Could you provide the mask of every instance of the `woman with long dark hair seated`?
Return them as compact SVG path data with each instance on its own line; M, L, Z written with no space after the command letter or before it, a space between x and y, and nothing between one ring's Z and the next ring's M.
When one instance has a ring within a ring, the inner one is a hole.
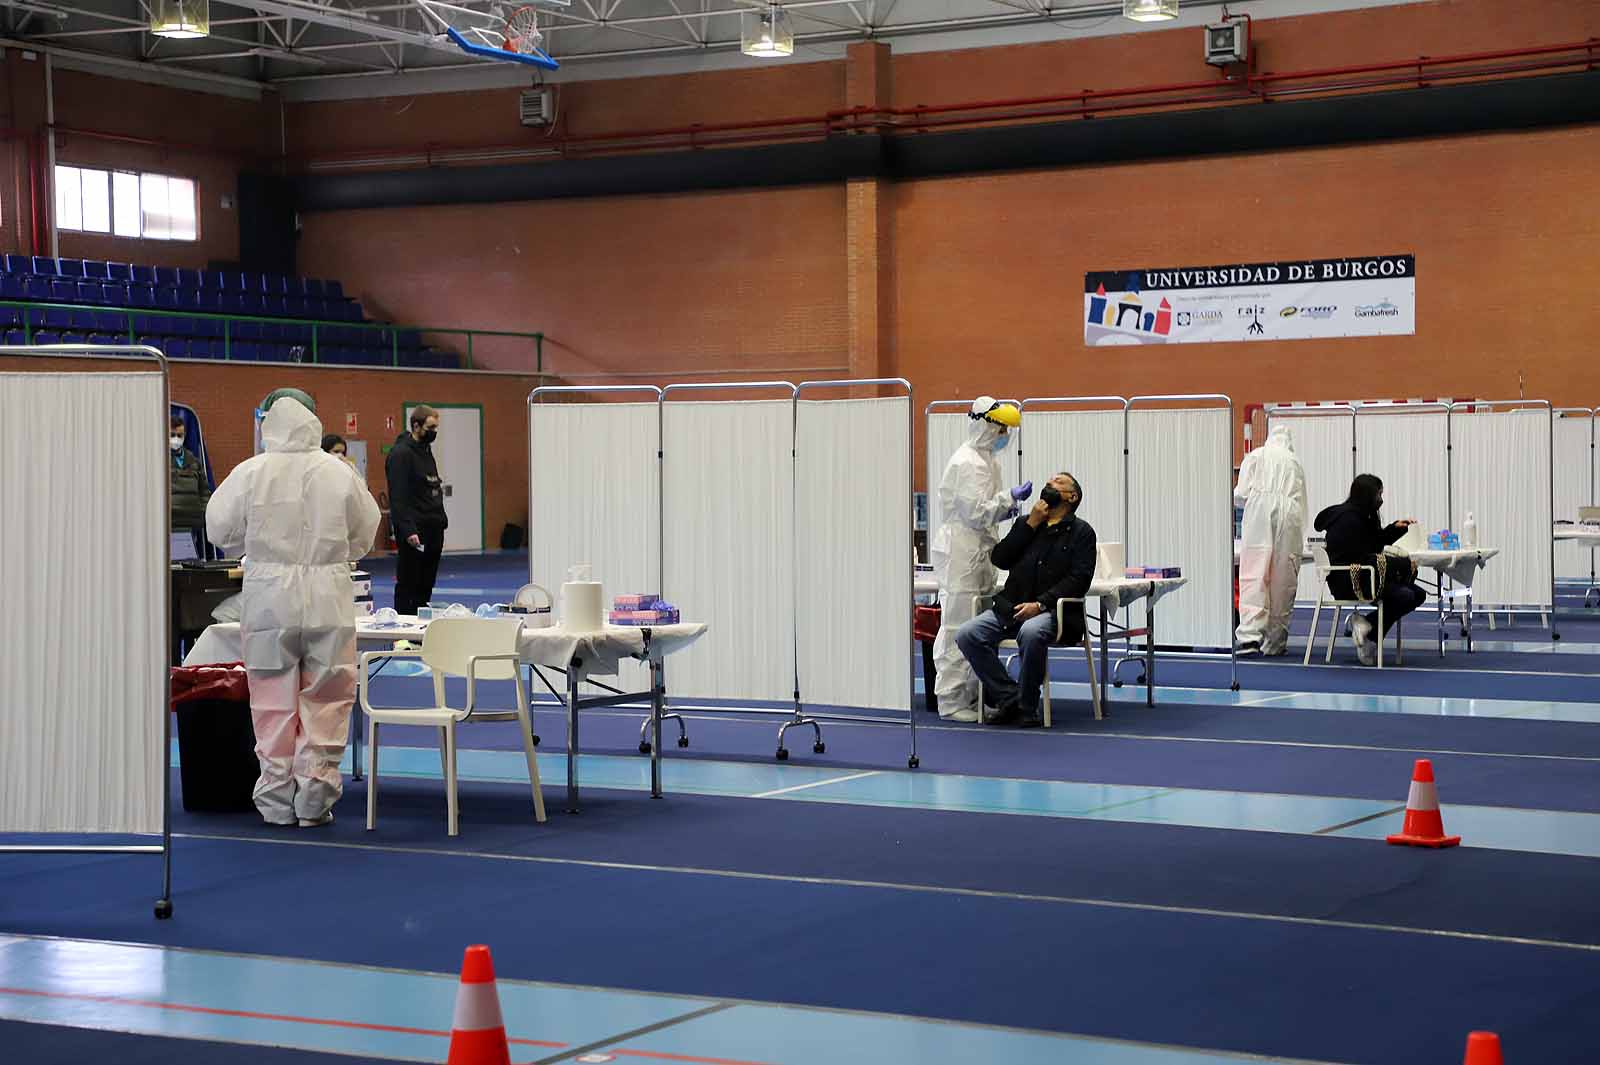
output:
M1333 569L1326 578L1329 589L1337 598L1382 602L1384 631L1376 634L1376 641L1384 638L1390 626L1425 602L1425 592L1417 585L1415 565L1408 559L1384 554L1384 549L1400 540L1416 519L1404 519L1382 526L1378 515L1383 503L1383 482L1372 474L1361 474L1354 478L1347 501L1324 509L1315 519L1314 528L1325 533L1327 555ZM1374 639L1378 612L1353 617L1350 633L1361 662L1368 666L1376 661L1377 644ZM1339 569L1339 567L1370 567L1366 570Z

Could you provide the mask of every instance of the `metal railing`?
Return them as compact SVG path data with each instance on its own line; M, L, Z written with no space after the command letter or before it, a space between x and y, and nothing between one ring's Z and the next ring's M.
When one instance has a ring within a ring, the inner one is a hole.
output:
M267 316L229 315L198 311L1 300L0 307L19 309L25 344L32 345L36 334L42 331L78 334L107 334L113 332L96 327L64 326L45 326L35 320L32 311L58 311L81 315L117 315L125 320L114 332L129 345L138 343L137 319L178 319L220 322L222 350L220 358L231 362L236 343L268 343L305 346L311 363L322 363L323 347L344 346L330 337L329 330L357 330L370 333L385 333L391 366L399 367L402 348L401 334L415 335L420 342L429 337L465 337L458 354L464 358L464 369L474 369L475 348L481 348L480 337L532 342L535 373L543 373L543 333L408 325ZM248 323L278 326L309 327L309 338L240 338L237 326ZM145 329L145 334L163 332L158 329Z

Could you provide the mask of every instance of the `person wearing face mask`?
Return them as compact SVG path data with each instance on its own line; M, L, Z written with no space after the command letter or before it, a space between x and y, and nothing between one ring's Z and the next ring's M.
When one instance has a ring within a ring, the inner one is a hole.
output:
M1285 655L1303 555L1305 522L1308 506L1304 470L1296 457L1289 429L1281 424L1273 428L1266 443L1245 455L1233 496L1244 503L1239 564L1239 623L1236 638L1240 653L1258 652L1267 656Z
M1008 446L1011 430L1021 425L1019 409L983 395L972 403L968 437L947 462L938 488L942 519L929 548L940 590L941 626L934 643L936 670L935 691L942 719L973 723L981 717L981 690L978 680L956 642L956 634L973 615L973 597L992 594L998 576L989 555L997 541L997 522L1016 515L1018 504L1032 494L1031 482L1009 489L1004 486L997 456Z
M396 439L385 462L390 504L391 523L398 552L396 573L395 608L400 615L413 615L431 599L448 522L444 505L443 487L431 446L437 437L439 413L428 405L415 406L409 418L409 430Z
M1036 728L1043 724L1040 706L1042 683L1048 683L1048 650L1053 641L1065 644L1082 642L1085 624L1083 603L1070 603L1064 617L1066 632L1057 640L1057 607L1060 599L1083 599L1090 587L1096 567L1097 537L1091 525L1076 516L1084 494L1075 476L1065 472L1054 475L1025 519L1014 523L1006 537L992 549L992 563L1009 571L1003 590L995 598L993 607L964 624L956 635L957 645L981 681L988 700L1000 708L988 723ZM1013 682L997 651L1004 639L1016 640L1022 664L1017 682Z
M175 531L186 529L192 533L196 557L205 557L205 542L206 506L212 494L203 466L197 456L186 447L186 424L182 416L172 415L169 424L170 517L170 528Z
M1403 519L1383 527L1378 516L1383 502L1383 482L1372 474L1361 474L1355 478L1346 501L1322 510L1315 519L1315 528L1325 533L1327 554L1332 568L1326 580L1330 591L1340 599L1382 600L1385 630L1376 633L1376 611L1353 617L1350 633L1362 665L1376 664L1377 643L1398 620L1424 603L1425 593L1416 583L1416 566L1410 559L1386 555L1384 548L1399 541L1416 519ZM1371 567L1373 572L1360 572L1358 581L1347 566Z

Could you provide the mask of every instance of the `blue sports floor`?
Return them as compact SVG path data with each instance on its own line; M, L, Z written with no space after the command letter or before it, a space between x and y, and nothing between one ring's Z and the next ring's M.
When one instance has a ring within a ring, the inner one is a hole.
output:
M95 855L6 855L0 862L0 1043L3 1062L254 1062L444 1061L462 948L478 941L492 946L514 1062L650 1061L742 1065L1016 1062L1149 1065L1266 1061L1458 1065L1468 1030L1498 1030L1510 1065L1600 1062L1600 708L1593 704L1600 618L1562 600L1559 644L1530 616L1439 658L1424 618L1411 625L1404 668L1362 670L1341 642L1331 664L1243 660L1238 693L1215 661L1163 660L1156 708L1134 683L1115 691L1107 720L1093 721L1079 663L1055 664L1055 729L1033 732L949 724L918 710L922 769L907 771L905 718L825 725L826 753L792 733L788 763L773 761L777 720L726 707L685 707L690 747L666 746L664 799L651 800L634 708L589 711L583 730L584 813L564 814L564 714L548 705L534 715L550 822L535 825L516 735L499 724L463 728L461 836L446 837L438 752L425 729L386 731L377 831L364 831L365 782L349 780L332 827L270 830L253 815L175 814L175 917L159 923L149 913L160 880L154 858ZM1385 845L1401 822L1412 763L1433 759L1447 828L1465 841L1439 853ZM524 578L525 555L446 558L436 599L504 600ZM416 706L432 695L428 677L385 676L373 685L375 701Z

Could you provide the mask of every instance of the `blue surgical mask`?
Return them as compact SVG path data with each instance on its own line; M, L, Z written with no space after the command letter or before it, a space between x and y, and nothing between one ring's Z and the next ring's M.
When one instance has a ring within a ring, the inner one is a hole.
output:
M1009 433L1003 433L993 442L992 449L996 452L1003 451L1007 446L1009 442Z

